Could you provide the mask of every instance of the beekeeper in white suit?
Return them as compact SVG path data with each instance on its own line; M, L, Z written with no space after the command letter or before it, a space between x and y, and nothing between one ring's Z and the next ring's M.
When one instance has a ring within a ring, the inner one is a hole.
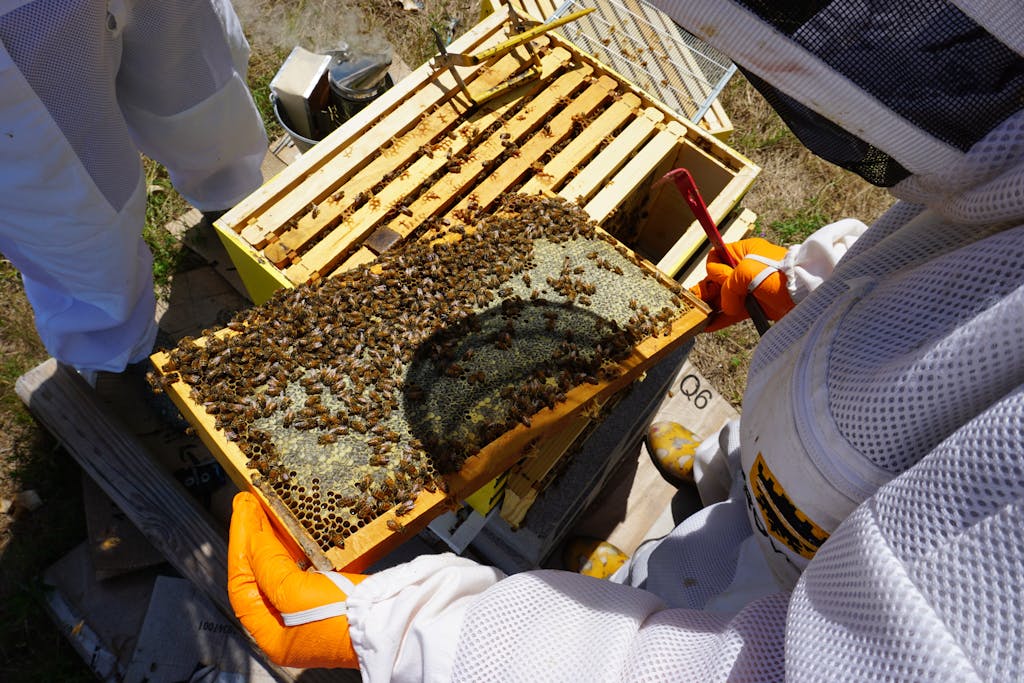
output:
M101 3L82 0L0 0L0 251L21 272L42 341L51 355L88 375L100 370L117 372L150 354L156 333L151 256L141 236L145 213L146 187L139 151L165 165L178 192L203 212L227 209L260 185L267 136L245 83L248 47L229 0L109 0Z
M237 614L274 659L295 665L359 667L366 681L523 681L1024 680L1024 309L1024 17L1017 0L868 3L846 0L795 5L754 0L661 0L657 5L740 64L809 148L891 189L900 201L865 232L854 220L830 227L801 247L768 254L782 265L754 292L760 299L788 295L798 304L765 335L752 362L741 418L703 446L698 483L712 501L659 542L646 547L609 582L558 570L504 575L455 556L426 556L367 577L302 571L274 535L254 497L239 493L232 522L229 588ZM749 285L770 265L749 257L735 272L702 284L702 292L728 316L737 313Z

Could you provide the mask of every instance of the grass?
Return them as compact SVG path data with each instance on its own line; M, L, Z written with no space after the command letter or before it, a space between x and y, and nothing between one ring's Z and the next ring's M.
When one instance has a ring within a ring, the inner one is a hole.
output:
M250 88L255 103L266 128L269 139L273 140L284 133L274 114L270 96L270 83L276 72L287 56L286 51L275 48L270 48L264 51L254 51L250 59L248 78Z
M0 527L0 680L15 682L53 680L69 681L90 680L89 673L71 647L46 616L41 572L84 538L84 526L82 521L79 471L66 453L58 447L46 431L39 428L14 391L16 379L48 356L34 331L30 307L24 295L20 278L9 262L0 259L0 346L0 497L10 499L17 492L32 489L40 495L44 505L33 512L17 510L5 516Z
M144 170L146 177L147 195L146 212L143 236L153 255L154 281L158 295L165 295L170 283L171 275L185 268L185 264L192 259L190 253L163 227L169 222L175 219L187 210L187 203L173 188L165 168L151 159L143 158Z
M764 233L771 241L783 246L801 243L818 229L832 220L821 208L822 200L818 196L805 199L803 205L791 215L781 218L770 223Z
M357 0L357 4L363 12L369 30L378 32L395 50L408 66L415 68L438 52L431 28L437 29L443 40L450 42L453 37L460 35L477 22L480 11L479 0L441 0L427 2L423 12L413 13L403 9L399 3L384 3L377 0Z

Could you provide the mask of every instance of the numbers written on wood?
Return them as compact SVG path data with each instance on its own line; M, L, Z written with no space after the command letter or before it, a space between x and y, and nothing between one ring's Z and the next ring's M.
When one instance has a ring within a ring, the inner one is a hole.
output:
M702 389L700 380L695 374L688 374L682 378L680 385L680 393L693 403L697 409L704 409L708 404L712 397L712 392L708 389Z

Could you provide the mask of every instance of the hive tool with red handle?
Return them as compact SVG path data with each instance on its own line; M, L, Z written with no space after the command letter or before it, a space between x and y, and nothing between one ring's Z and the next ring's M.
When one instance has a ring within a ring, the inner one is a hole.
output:
M692 176L686 168L677 168L667 173L662 180L673 182L700 224L721 261L733 268L737 267L737 262L726 248L721 235L709 213L700 193ZM747 310L759 334L763 336L770 327L768 318L752 293L748 293L744 302Z

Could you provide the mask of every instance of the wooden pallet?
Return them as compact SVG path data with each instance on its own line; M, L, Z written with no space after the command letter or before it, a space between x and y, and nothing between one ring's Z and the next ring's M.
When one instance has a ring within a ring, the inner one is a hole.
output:
M675 115L555 35L534 41L542 62L542 78L476 106L462 93L452 73L423 65L223 217L216 225L257 304L278 287L297 285L368 262L396 242L420 234L433 220L465 221L470 212L486 212L503 192L550 192L581 203L589 215L672 276L680 265L663 258L670 247L697 224L682 201L651 187L661 174L681 164L694 174L716 221L726 217L752 182L759 169L748 160ZM522 48L489 65L457 68L470 92L479 94L501 84L529 66L529 54ZM450 52L477 52L507 37L506 10L498 10L453 44ZM648 205L653 193L661 198L656 208Z

